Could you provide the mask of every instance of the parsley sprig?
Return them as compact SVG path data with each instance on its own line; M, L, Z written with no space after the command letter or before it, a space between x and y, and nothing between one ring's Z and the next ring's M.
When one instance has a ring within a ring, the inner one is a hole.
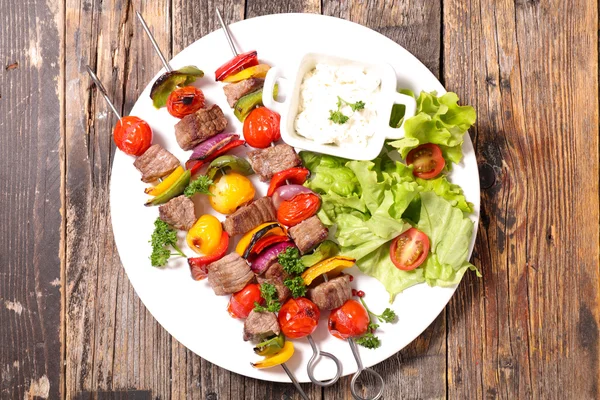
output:
M212 179L205 175L200 175L198 178L188 184L184 191L184 195L191 198L194 194L198 193L210 195L212 196L212 193L209 192L209 187L214 183Z
M291 275L299 275L303 273L306 268L302 262L300 257L299 250L294 247L287 247L284 252L279 253L278 258L279 264L283 267L284 271Z
M293 278L288 278L284 280L284 285L290 289L292 297L294 298L301 297L305 297L307 289L305 284L303 278L299 276L297 276Z
M185 257L185 255L177 245L177 232L166 223L159 218L157 218L154 224L155 228L152 234L150 242L152 246L152 253L150 257L152 266L161 267L165 265L171 256L180 256ZM168 246L175 250L175 253L172 253Z
M367 333L355 340L357 344L370 349L374 349L380 347L381 344L380 340L374 333L379 326L380 326L377 322L394 323L397 317L394 311L387 307L380 315L374 313L370 310L365 302L362 297L359 297L360 301L367 311L369 315L369 323ZM374 318L376 321L375 323L373 320Z
M358 101L354 103L350 103L342 99L341 97L337 96L338 98L337 106L337 110L330 110L330 115L329 120L337 124L342 124L346 123L349 119L349 117L345 115L341 112L341 108L345 105L349 105L353 112L359 111L364 109L365 105L364 101Z
M278 296L276 286L272 284L268 283L264 283L260 285L261 296L265 301L265 306L261 305L257 302L254 303L254 311L259 312L277 312L281 309L281 305L278 300Z

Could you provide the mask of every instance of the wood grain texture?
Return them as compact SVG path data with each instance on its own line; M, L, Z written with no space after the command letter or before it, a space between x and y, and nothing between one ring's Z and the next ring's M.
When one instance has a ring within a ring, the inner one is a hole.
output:
M599 247L598 226L598 108L597 3L590 1L561 2L516 1L483 2L473 1L446 1L444 5L444 74L447 88L457 91L463 102L474 105L478 112L478 123L473 133L482 176L482 210L475 263L482 269L483 279L467 277L450 303L448 323L448 346L449 396L455 398L598 398L599 355L598 350L598 251Z
M59 253L61 248L61 172L62 158L60 152L60 44L57 40L61 30L58 2L49 0L38 0L29 2L0 1L1 24L0 29L0 202L0 224L2 231L0 238L0 398L58 398L60 394L61 350L60 340L61 324L61 278Z

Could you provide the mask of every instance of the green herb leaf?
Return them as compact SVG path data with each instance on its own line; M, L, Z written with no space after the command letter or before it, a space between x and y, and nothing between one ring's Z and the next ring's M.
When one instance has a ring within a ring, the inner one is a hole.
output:
M357 101L357 102L352 104L348 104L352 109L352 110L356 112L357 111L363 110L365 106L365 103L362 101Z
M212 193L209 192L209 188L214 182L209 177L201 174L198 178L188 184L184 191L184 195L191 198L194 194L198 193L210 195L212 196Z
M278 260L279 263L288 274L293 275L300 275L306 268L300 259L300 255L298 249L294 247L289 247L284 251L278 254Z
M361 337L355 340L356 343L364 347L371 349L375 349L379 347L380 347L381 343L378 337L371 333L366 333Z
M329 120L330 120L335 123L340 125L345 123L348 121L349 117L345 116L341 111L336 111L330 110L330 115Z
M387 323L394 323L397 317L395 312L389 308L386 308L382 314L380 315L376 315L378 319L382 320Z
M254 311L261 312L278 312L281 307L281 305L278 300L278 296L276 287L272 284L268 283L263 283L260 287L261 296L265 301L265 305L263 306L256 302L255 303Z
M159 218L157 218L154 224L156 228L152 234L150 242L152 246L152 253L150 257L152 266L161 267L165 265L170 257L174 255L177 255L185 257L185 255L177 245L177 232L166 223ZM177 252L173 255L170 249L168 249L169 246Z
M293 298L302 297L306 295L307 288L302 277L298 276L292 278L288 278L284 280L284 285L290 289Z

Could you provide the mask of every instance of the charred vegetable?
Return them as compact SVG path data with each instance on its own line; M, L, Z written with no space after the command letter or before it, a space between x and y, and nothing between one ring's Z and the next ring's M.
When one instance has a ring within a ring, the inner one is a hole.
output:
M255 108L263 105L262 100L263 90L262 88L240 98L234 105L234 113L239 121L243 122L250 112ZM274 85L273 97L276 97L278 93L278 85Z
M194 66L187 66L177 70L165 73L154 82L151 91L150 96L153 101L153 104L157 109L165 106L172 91L178 87L183 87L191 84L198 78L204 77L204 72Z
M274 355L283 349L285 342L285 338L283 334L278 335L268 339L258 344L254 349L254 351L257 355L266 356Z
M245 53L236 55L235 57L217 69L215 73L215 77L216 81L221 81L229 76L237 73L247 68L252 67L258 65L257 52L256 50Z
M214 179L214 178L218 172L227 173L225 172L232 171L238 173L245 176L255 174L250 164L246 159L239 157L231 155L225 155L216 158L211 162L207 171L207 175L210 179Z
M166 203L173 198L183 193L185 189L188 185L190 181L191 175L190 171L185 171L170 187L163 192L157 196L148 201L145 205L148 206L154 206Z

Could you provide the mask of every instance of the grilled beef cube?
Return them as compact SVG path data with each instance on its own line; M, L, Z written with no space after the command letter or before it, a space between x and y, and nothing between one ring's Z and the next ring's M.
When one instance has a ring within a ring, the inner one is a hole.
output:
M298 248L301 254L305 254L313 248L325 240L328 236L328 229L322 223L318 217L315 215L303 221L299 224L289 229L289 234Z
M213 105L208 108L203 108L192 114L187 115L175 125L175 133L176 139L180 147L184 150L191 150L197 145L209 138L223 131L227 126L227 121L221 109L218 105Z
M255 91L263 87L264 79L258 78L250 78L245 80L235 83L228 84L223 87L229 106L233 108L236 102L242 97L247 94Z
M320 310L332 310L341 306L352 297L352 292L349 275L342 275L326 282L324 282L312 289L308 289L308 298L318 306Z
M149 183L168 175L180 166L180 161L168 151L158 144L154 144L146 150L146 152L135 160L134 165L142 174L142 181Z
M193 201L184 195L177 196L159 207L159 215L161 220L179 230L189 230L196 221L194 205Z
M234 293L240 291L250 282L254 279L254 275L246 261L238 254L233 251L219 260L212 263L207 266L208 272L208 283L213 289L216 295L225 295Z
M259 312L252 310L248 316L244 323L244 332L243 337L244 341L249 341L258 342L270 336L279 335L280 329L276 314L272 312Z
M275 286L277 291L278 297L279 302L283 304L291 295L290 289L286 286L284 284L285 279L287 279L289 275L278 262L274 262L262 275L257 277L257 279L260 284L265 283L269 283Z
M286 144L281 144L264 149L260 149L249 152L248 155L250 162L254 170L260 177L262 181L268 181L275 173L297 166L301 164L301 160L293 148Z
M223 226L226 232L231 236L245 233L263 223L277 220L276 213L272 201L270 197L263 197L247 205L242 207L232 214L226 217Z

